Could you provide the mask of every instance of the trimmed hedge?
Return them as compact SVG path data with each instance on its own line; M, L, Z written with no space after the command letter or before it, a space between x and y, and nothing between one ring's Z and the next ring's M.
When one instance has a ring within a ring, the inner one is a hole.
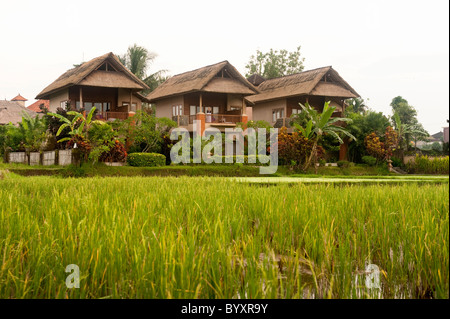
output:
M164 155L156 153L132 153L127 156L127 161L130 166L141 167L165 166L166 162L166 158Z

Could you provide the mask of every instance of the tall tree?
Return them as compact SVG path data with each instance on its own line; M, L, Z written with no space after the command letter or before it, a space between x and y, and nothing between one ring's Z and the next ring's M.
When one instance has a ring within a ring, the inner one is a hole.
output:
M419 122L417 118L417 112L415 108L408 103L408 101L400 96L396 96L392 101L390 105L392 107L392 111L393 115L391 119L392 123L395 128L399 133L400 143L400 148L407 149L410 144L410 142L413 138L416 139L420 136L424 135L427 136L428 134L423 128Z
M408 101L400 96L394 97L390 105L392 108L392 112L393 114L397 113L401 121L401 123L408 125L412 125L418 123L417 116L417 112L413 106L409 105ZM395 120L393 120L393 124L395 125Z
M264 53L259 50L256 51L256 55L252 55L246 67L247 70L246 77L250 76L256 73L265 78L268 79L279 77L296 73L303 71L304 67L303 63L305 59L301 57L300 51L301 47L299 45L295 51L289 52L286 50L274 50L272 49L268 52Z
M127 53L122 55L118 56L120 61L134 74L151 88L148 90L144 90L144 95L154 90L156 87L168 78L164 76L165 70L161 70L147 76L147 72L153 62L157 56L157 54L149 51L145 48L135 44L128 47Z

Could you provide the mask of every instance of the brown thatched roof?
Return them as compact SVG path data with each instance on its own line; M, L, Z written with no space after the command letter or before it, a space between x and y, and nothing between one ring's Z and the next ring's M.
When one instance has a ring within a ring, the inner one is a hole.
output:
M255 73L246 79L251 83L251 84L255 86L259 86L262 82L266 81L266 79L260 75Z
M261 93L245 98L249 101L255 103L289 97L303 95L308 95L333 96L347 98L359 97L359 94L330 66L328 66L282 77L266 80L259 85L258 89Z
M258 90L250 83L227 61L222 62L173 76L167 80L148 95L147 98L152 102L172 96L193 92L207 92L230 93L249 95L258 93ZM221 75L223 70L225 77L216 77L217 74Z
M126 68L113 53L109 53L93 59L67 71L37 95L36 99L48 99L50 95L64 88L75 85L80 85L106 87L126 88L139 90L148 89L149 87ZM109 72L98 70L106 60L118 72Z
M22 117L24 113L28 114L30 117L34 117L38 114L22 106L16 101L12 101L0 100L0 125L8 124L9 123L16 124L22 121Z

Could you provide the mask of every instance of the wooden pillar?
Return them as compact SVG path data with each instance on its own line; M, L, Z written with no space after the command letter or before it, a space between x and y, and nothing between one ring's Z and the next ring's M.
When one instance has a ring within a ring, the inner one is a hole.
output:
M131 111L132 101L132 89L130 89L130 102L128 108L128 110L126 111L130 112Z
M83 99L82 92L82 88L80 85L79 91L80 107L80 109L83 108ZM75 107L76 109L76 104Z
M200 93L199 102L200 113L203 113L203 106L202 97L202 93Z
M200 127L193 129L197 129L197 134L202 137L205 130L205 122L206 118L205 113L201 112L200 112L196 114L196 120L199 121L200 121Z
M246 115L246 107L245 98L243 98L242 101L242 108L241 115Z

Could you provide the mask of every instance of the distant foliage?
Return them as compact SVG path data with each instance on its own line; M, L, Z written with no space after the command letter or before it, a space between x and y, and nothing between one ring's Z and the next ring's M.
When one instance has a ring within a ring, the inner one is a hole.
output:
M449 174L449 156L444 157L440 157L430 158L427 156L416 155L415 160L408 163L407 168L408 172L418 174Z
M257 74L267 79L269 79L302 72L304 67L303 63L305 59L301 57L301 53L300 52L301 46L298 46L295 51L289 52L286 50L276 50L270 49L270 51L265 53L258 50L256 51L256 55L252 55L246 67L247 70L246 77Z

